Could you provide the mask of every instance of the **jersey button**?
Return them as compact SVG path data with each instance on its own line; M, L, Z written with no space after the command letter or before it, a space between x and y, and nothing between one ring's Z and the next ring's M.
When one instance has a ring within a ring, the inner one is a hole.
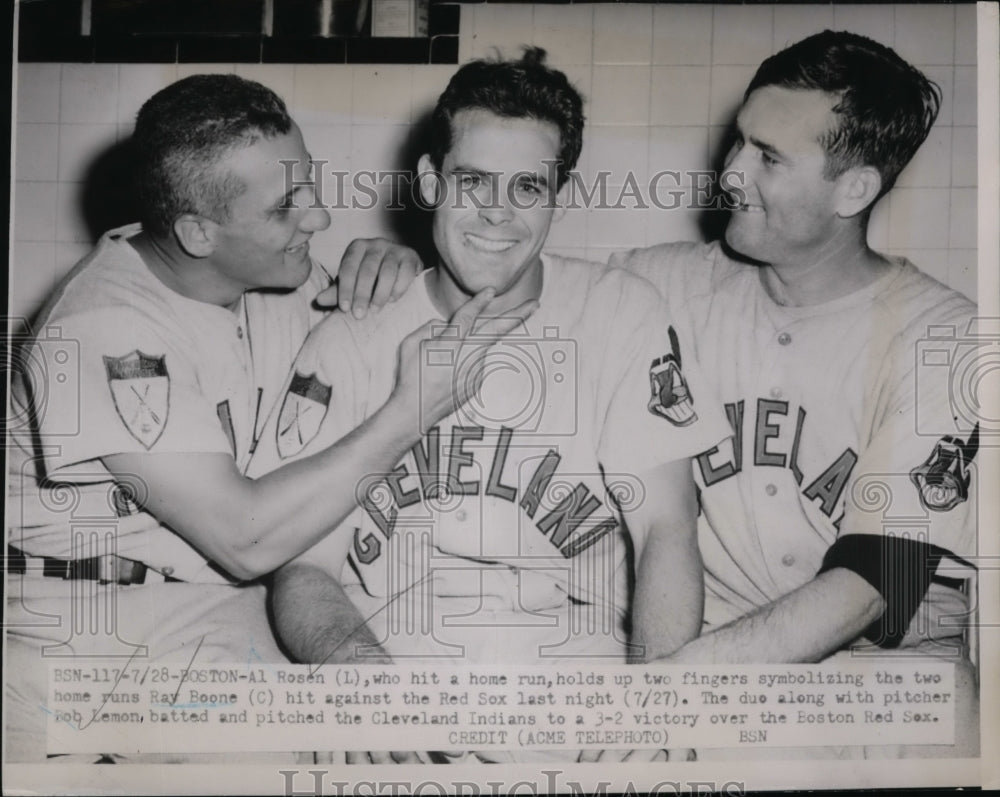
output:
M765 491L768 496L775 496L777 492L777 487L773 484L769 484L765 487Z
M461 509L456 512L456 519L460 522L464 522L467 518L467 512L463 509Z
M775 399L780 399L783 394L782 389L775 387L770 390L770 396Z
M791 567L795 562L795 557L789 554L787 554L782 557L781 561L783 565L787 567Z
M791 343L792 338L789 333L785 332L786 333L781 333L778 337L778 341L780 345L786 346Z
M161 569L162 575L170 577L174 572L174 568L170 566L166 566Z
M238 326L237 329L237 335L238 339L242 340L244 336L242 326Z

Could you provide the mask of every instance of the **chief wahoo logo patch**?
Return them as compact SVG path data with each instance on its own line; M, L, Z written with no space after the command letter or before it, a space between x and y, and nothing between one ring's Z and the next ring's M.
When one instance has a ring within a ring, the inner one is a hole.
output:
M674 328L669 326L668 331L672 351L653 361L650 368L651 397L648 404L649 412L664 418L674 425L681 427L687 426L697 420L697 415L694 410L692 397L685 378L681 370L681 356L678 338Z
M911 480L918 490L921 502L926 509L941 512L947 511L967 500L971 478L969 466L978 451L979 439L978 423L974 428L967 442L951 436L944 436L936 444L929 458L921 465L913 469L910 473Z
M277 430L277 446L280 457L284 459L297 454L316 436L328 410L332 392L330 387L317 378L316 374L304 375L296 371L284 399L279 416Z
M169 409L169 377L165 363L165 356L149 356L137 349L121 357L103 357L110 389L117 413L131 435L149 450L161 436L167 422Z

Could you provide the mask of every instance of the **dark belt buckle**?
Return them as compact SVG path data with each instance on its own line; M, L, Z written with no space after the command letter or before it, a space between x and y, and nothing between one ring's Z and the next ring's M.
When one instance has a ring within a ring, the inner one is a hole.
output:
M143 563L114 555L108 554L98 558L99 566L98 579L101 584L116 583L122 585L140 584L144 582L147 569Z

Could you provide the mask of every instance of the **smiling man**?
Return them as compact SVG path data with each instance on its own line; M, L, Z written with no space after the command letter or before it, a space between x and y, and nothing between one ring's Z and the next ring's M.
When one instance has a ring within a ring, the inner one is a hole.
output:
M969 604L959 587L975 571L967 559L976 553L977 421L954 391L959 348L967 344L974 303L922 273L904 258L886 256L868 247L869 214L926 138L940 108L940 90L890 49L857 34L825 31L767 58L746 90L723 180L735 204L722 244L670 244L637 251L615 261L654 282L676 312L731 420L733 439L698 456L695 470L701 497L699 539L706 572L705 625L702 635L666 659L675 662L812 662L831 655L926 655L956 662L965 713L954 752L969 753L976 722L974 690L960 635Z
M254 481L245 476L247 464L296 352L317 316L310 302L330 278L309 256L309 239L330 224L329 214L315 201L309 152L282 101L266 87L231 75L203 75L179 81L153 96L139 112L133 137L141 223L109 232L61 284L39 316L39 333L25 349L13 391L14 419L9 498L6 731L9 761L35 760L46 756L46 664L50 656L111 657L123 660L196 662L286 661L268 629L263 586L239 584L263 576L313 545L355 506L354 483L368 473L389 467L419 439L420 420L433 423L471 395L454 390L447 365L421 381L416 355L420 342L434 339L428 327L400 337L401 366L381 404L337 446ZM457 356L487 297L478 296L451 314L454 335L439 344ZM512 308L510 321L485 323L475 344L492 341L532 307Z
M677 647L700 628L702 589L695 531L696 499L689 458L729 434L723 415L707 392L649 284L618 269L543 254L561 188L580 153L583 125L582 100L563 75L542 64L543 51L529 50L521 61L473 62L459 69L438 101L432 120L433 149L420 159L422 197L434 209L433 236L439 260L398 303L360 323L344 316L327 319L312 332L294 366L283 407L269 422L250 469L263 472L335 442L383 402L393 383L394 353L407 329L431 319L443 319L481 290L496 294L486 311L496 316L532 299L540 308L487 358L481 372L457 363L458 380L483 381L475 402L424 430L423 438L390 469L375 471L357 487L360 507L342 529L278 572L275 581L275 622L278 633L297 660L321 663L345 645L341 623L334 609L343 586L373 633L373 644L353 650L357 659L434 657L433 661L463 663L591 661L625 661L630 652L628 622L635 562L647 569L643 549L654 536L663 559L640 581L671 609L643 619L660 644ZM308 391L322 420L305 439L289 438L290 419ZM420 350L425 377L449 363L435 346Z

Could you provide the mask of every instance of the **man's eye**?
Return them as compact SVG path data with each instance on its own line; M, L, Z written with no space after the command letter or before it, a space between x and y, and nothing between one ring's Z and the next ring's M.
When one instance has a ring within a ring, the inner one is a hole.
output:
M458 182L459 186L465 189L477 188L481 183L481 179L479 175L468 173L458 175Z
M540 193L541 191L540 187L535 183L530 181L520 181L517 185L517 189L522 192L536 195Z
M775 165L779 163L778 159L774 157L768 153L763 151L761 156L763 161L766 165L771 166Z

